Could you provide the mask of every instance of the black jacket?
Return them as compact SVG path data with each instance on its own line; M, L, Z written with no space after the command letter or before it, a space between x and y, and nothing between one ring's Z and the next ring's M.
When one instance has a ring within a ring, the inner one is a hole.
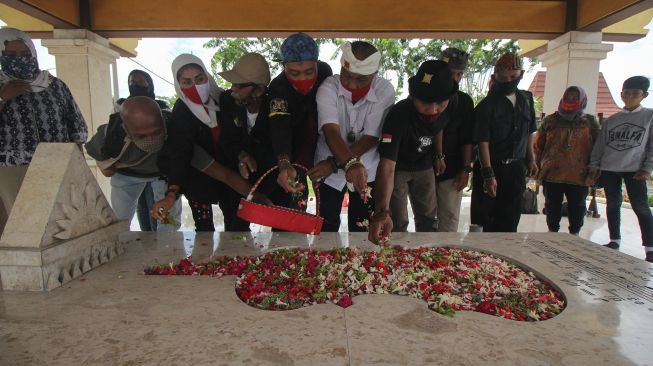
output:
M283 72L272 80L269 89L269 111L270 135L275 159L280 154L288 154L291 160L307 167L312 167L318 134L317 127L317 104L315 99L318 88L325 79L333 74L329 64L318 61L318 73L316 83L307 95L302 95L296 91Z
M220 182L210 177L191 166L195 144L213 156L220 163L225 163L223 155L220 150L213 142L211 129L194 115L181 99L175 103L172 112L172 116L167 140L159 156L159 169L167 176L169 185L177 185L181 187L181 191L189 200L207 203L217 203L219 196ZM222 121L218 120L219 127Z
M449 117L449 121L443 133L443 152L445 156L445 161L446 167L445 172L436 178L437 181L443 181L449 179L454 178L463 167L462 145L473 144L474 114L474 106L472 98L467 94L459 90L455 97L451 99L447 108L447 113Z
M266 171L277 163L272 147L272 143L270 139L270 125L268 117L269 111L269 99L267 94L263 95L260 109L255 124L249 133L247 123L247 112L245 107L237 105L229 90L224 92L220 95L220 103L222 128L220 144L224 152L227 163L232 169L237 169L238 161L238 156L242 150L253 156L257 163L259 171Z
M516 103L514 107L505 95L491 91L476 107L474 111L475 124L474 129L474 141L479 142L489 142L491 161L495 163L504 159L526 159L528 146L529 135L536 131L536 124L533 97L531 92L523 90L516 90Z

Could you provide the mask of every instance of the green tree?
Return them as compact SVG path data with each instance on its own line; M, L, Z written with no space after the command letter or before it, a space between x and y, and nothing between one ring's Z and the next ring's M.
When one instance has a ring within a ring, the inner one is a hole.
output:
M408 78L415 73L421 62L430 59L437 59L440 55L441 51L448 47L456 47L470 54L470 60L464 78L461 82L461 89L468 92L477 103L487 92L489 79L494 63L499 56L506 52L518 52L518 46L515 40L488 39L454 40L430 39L377 39L364 39L379 49L382 55L382 62L379 72L384 77L397 80L396 87L398 96L403 92ZM215 38L206 43L204 47L216 50L211 62L211 70L221 84L225 85L217 75L218 71L231 68L237 59L246 52L258 52L269 60L278 60L280 47L283 39L279 38ZM343 39L317 39L318 44L331 44L339 46L347 40ZM280 70L280 64L272 61L270 65L272 74L276 75ZM330 59L336 59L339 55L339 49L335 50Z
M172 109L172 108L177 100L178 98L177 94L172 96L156 96L156 98L164 101L167 103L169 108Z
M280 49L284 38L269 38L259 37L257 38L215 38L210 40L204 44L204 48L217 49L211 60L211 70L218 84L223 87L229 86L220 76L219 78L218 72L225 70L231 69L236 61L244 54L250 52L255 52L261 54L268 60L280 60ZM272 76L276 75L281 69L280 63L276 62L269 62ZM331 41L328 39L317 39L318 44L322 44Z

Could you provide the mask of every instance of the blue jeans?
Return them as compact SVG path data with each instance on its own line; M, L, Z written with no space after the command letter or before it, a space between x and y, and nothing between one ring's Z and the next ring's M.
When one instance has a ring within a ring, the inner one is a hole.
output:
M157 177L149 178L133 177L116 173L111 178L111 205L117 217L121 220L128 220L130 223L135 213L139 197L145 188L146 184L150 183L152 187L155 202L164 198L167 187L167 183ZM157 231L167 232L179 230L181 223L181 203L178 199L170 210L170 215L175 221L175 225L158 223L157 227Z
M619 172L601 171L600 182L605 191L607 204L607 214L608 226L611 240L621 239L620 229L621 217L621 205L623 200L622 191L622 180L625 185L632 208L638 219L642 237L642 245L647 246L653 246L653 215L648 205L648 197L646 181L633 180L634 172Z
M588 193L588 187L570 184L549 182L545 181L543 184L544 188L545 202L548 229L553 232L559 232L560 226L563 196L567 197L568 207L569 231L572 234L578 234L584 223L584 218L586 211L586 200Z
M137 208L136 213L140 227L141 231L156 231L157 223L156 219L152 217L150 212L155 202L152 188L151 183L147 182L144 189L138 200Z

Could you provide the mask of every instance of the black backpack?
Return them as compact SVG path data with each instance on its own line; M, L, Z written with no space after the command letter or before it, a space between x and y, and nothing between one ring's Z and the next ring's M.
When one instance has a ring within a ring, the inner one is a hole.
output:
M534 191L528 186L523 193L522 205L521 214L538 214L538 206L537 199L539 187Z

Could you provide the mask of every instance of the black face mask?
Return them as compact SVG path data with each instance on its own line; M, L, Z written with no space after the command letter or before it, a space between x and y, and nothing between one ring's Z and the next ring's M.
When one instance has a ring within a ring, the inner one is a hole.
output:
M521 80L521 78L507 82L497 82L495 78L494 82L493 87L492 87L495 91L504 95L510 95L516 92L518 85Z
M135 84L130 84L129 87L130 97L140 96L151 97L149 98L153 97L149 94L149 89L150 88Z

